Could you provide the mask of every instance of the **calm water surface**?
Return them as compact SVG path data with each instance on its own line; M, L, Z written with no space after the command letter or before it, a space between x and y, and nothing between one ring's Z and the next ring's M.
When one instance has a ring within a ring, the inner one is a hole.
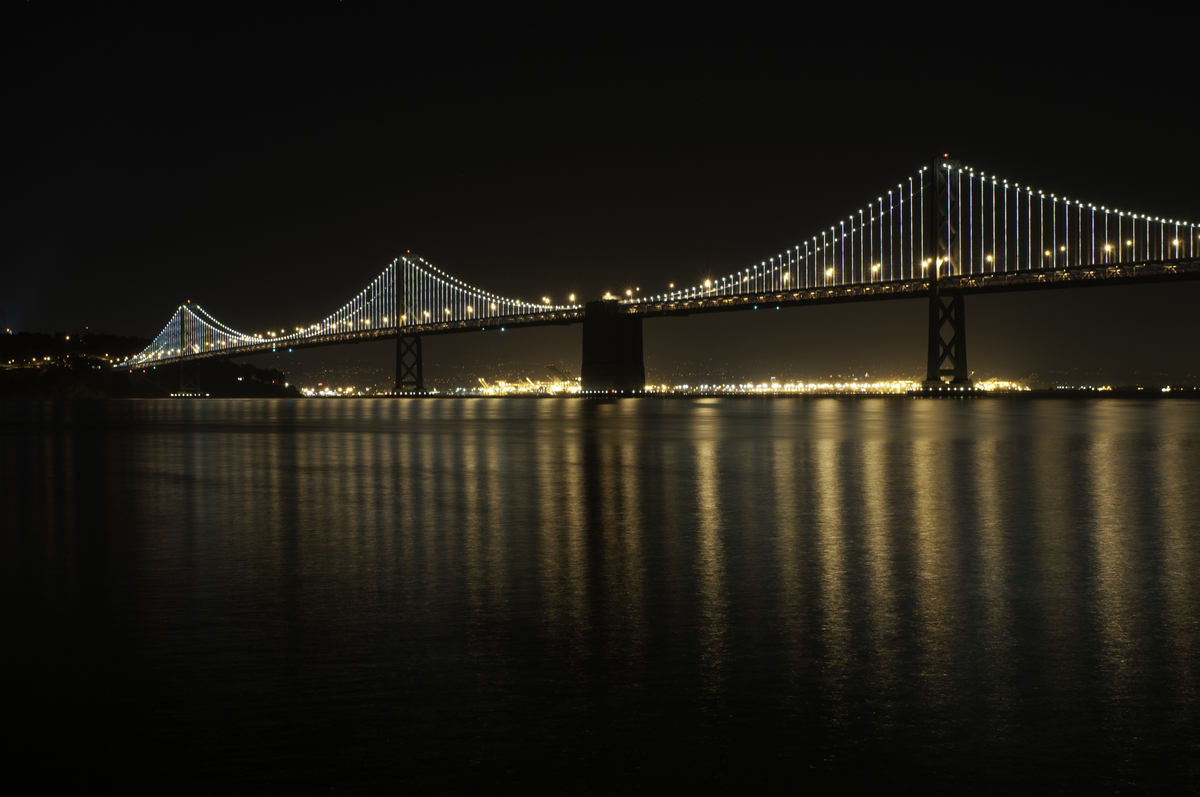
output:
M1200 401L626 400L511 400L0 403L0 547L9 731L22 738L8 753L45 782L114 783L136 788L280 792L461 792L521 787L564 792L628 792L683 783L706 790L782 784L945 791L1183 791L1200 779Z

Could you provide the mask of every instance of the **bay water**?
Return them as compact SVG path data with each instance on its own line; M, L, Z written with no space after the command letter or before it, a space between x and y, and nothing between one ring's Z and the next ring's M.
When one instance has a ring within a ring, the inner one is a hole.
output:
M1200 773L1200 402L1189 400L821 398L765 399L403 399L0 402L0 569L11 760L46 784L121 784L134 789L303 793L471 793L520 789L582 793L646 792L681 786L704 792L787 786L843 790L1156 792L1194 789Z

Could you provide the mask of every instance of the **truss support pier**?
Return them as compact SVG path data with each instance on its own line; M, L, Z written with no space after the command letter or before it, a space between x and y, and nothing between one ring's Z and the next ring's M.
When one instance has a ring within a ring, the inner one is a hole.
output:
M621 391L644 390L646 381L643 354L642 316L621 313L621 306L617 300L599 300L586 303L583 331L582 388L589 391Z
M187 397L199 397L203 396L200 383L200 364L199 360L186 361L181 359L179 365L180 375L178 396Z
M423 378L422 347L422 338L418 336L400 336L397 340L396 373L395 380L397 394L405 392L412 392L423 393L425 389Z
M939 387L943 377L950 377L954 386L971 386L970 373L967 368L965 324L965 300L961 294L942 296L935 287L931 290L930 301L928 368L925 386Z
M939 278L962 275L962 247L959 241L958 223L961 219L958 191L962 179L955 179L962 169L958 161L934 157L930 171L931 198L926 213L926 250L931 255L924 264L929 283L929 328L927 377L923 385L926 389L941 387L944 377L950 377L952 386L971 387L970 372L967 368L964 297L960 294L941 295Z

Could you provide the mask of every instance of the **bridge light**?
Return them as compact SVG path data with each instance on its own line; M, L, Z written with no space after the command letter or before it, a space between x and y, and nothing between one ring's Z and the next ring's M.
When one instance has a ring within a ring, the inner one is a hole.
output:
M992 257L991 255L987 255L986 257L986 261L989 262L991 262L993 258Z
M1066 249L1065 244L1064 246L1060 246L1060 251L1065 251Z

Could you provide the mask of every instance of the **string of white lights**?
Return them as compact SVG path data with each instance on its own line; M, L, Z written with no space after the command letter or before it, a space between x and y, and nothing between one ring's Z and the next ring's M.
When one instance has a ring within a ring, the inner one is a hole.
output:
M1117 262L1164 260L1194 253L1200 238L1194 223L1114 210L1064 197L963 166L946 166L948 179L953 179L959 201L953 220L955 235L950 264L931 263L925 251L924 218L925 189L931 187L929 166L888 192L886 206L882 195L877 196L878 216L874 204L859 210L803 244L789 249L786 261L781 254L724 276L708 278L693 286L624 300L628 303L673 302L692 297L731 296L853 286L922 278L933 265L940 276L1069 268ZM1103 230L1097 230L1096 212L1103 213ZM907 233L907 257L903 242Z
M643 297L628 291L623 303L672 302L687 299L834 288L922 279L931 264L940 276L1111 265L1195 256L1200 234L1195 223L1128 212L1057 196L1046 192L973 169L946 165L946 178L955 180L958 197L956 239L949 264L930 263L925 251L924 208L926 186L932 187L930 166L888 191L886 208L883 195L819 234L797 245L749 267L687 287ZM380 332L395 334L408 327L493 319L580 309L573 294L565 305L543 297L541 303L500 296L465 283L419 257L407 256L395 259L361 291L321 321L295 330L250 334L237 331L194 303L182 304L148 347L120 365L129 367L176 359L185 354L208 353ZM1040 257L1032 256L1035 233ZM1036 192L1039 217L1032 216ZM1050 249L1045 248L1046 232L1050 232Z

